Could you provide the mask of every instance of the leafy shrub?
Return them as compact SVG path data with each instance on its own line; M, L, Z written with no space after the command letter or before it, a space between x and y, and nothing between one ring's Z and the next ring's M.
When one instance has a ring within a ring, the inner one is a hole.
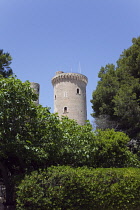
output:
M107 129L103 131L103 130L98 129L95 134L95 146L94 146L96 149L93 154L94 156L94 167L103 167L107 168L112 167L119 167L117 168L124 167L139 167L140 165L140 161L139 163L137 155L135 155L128 149L127 145L130 140L128 136L125 133L121 132L117 132L113 129Z
M34 171L31 175L27 175L21 183L18 188L17 195L17 210L58 210L112 210L123 210L127 209L132 210L140 209L140 169L128 168L121 169L117 168L103 169L104 168L96 169L83 167L79 168L73 168L66 166L61 166L57 167L51 167L44 171Z
M105 168L114 167L139 167L140 165L137 155L135 155L128 149L127 145L130 140L126 134L122 132L117 132L113 129L108 129L104 131L99 129L95 131L92 130L92 126L88 123L83 126L78 125L74 120L66 119L68 118L63 117L59 126L62 132L62 136L60 146L58 149L59 151L59 156L57 159L57 164L62 165L69 165L73 167L78 167L85 166L98 168L96 167L107 167Z

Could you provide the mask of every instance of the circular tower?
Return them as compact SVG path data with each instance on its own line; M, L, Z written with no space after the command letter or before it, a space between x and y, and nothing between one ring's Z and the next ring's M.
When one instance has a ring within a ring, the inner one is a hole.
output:
M38 98L35 102L36 105L39 105L39 97L40 85L38 83L32 82L31 81L30 86L33 90L35 94L36 93L38 96Z
M77 73L65 73L61 71L58 71L54 77L52 78L52 82L54 89L54 110L55 114L57 112L60 117L65 115L72 119L76 120L78 124L83 125L87 119L87 115L86 98L86 86L88 81L87 77L81 74Z

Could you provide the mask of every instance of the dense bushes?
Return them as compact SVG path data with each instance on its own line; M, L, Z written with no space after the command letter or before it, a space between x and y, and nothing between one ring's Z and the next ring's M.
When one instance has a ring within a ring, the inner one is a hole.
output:
M89 169L84 167L78 168L73 168L66 166L60 166L58 167L51 167L44 171L34 172L30 175L26 176L19 186L17 192L17 210L36 210L34 209L43 210L104 210L118 209L121 210L127 209L132 210L140 209L140 169L129 168L119 169L93 169Z
M128 149L127 145L130 140L128 136L125 133L121 132L117 132L113 129L107 129L103 131L103 130L98 129L95 133L95 146L93 147L94 151L93 154L94 156L93 165L90 166L97 167L106 167L104 168L114 167L118 168L125 167L138 167L140 166L140 162L138 160L137 155L135 155L131 152Z

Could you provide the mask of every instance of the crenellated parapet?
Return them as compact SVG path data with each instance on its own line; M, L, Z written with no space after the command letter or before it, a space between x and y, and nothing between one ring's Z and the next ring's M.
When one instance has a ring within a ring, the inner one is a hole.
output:
M78 80L84 82L86 85L88 82L88 80L86 76L78 73L65 73L61 71L56 72L56 74L52 79L52 81L53 87L56 83L61 82L65 80Z

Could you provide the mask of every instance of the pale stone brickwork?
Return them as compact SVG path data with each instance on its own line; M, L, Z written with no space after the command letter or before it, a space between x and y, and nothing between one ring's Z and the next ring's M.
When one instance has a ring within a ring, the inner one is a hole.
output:
M39 103L39 97L40 85L37 83L33 82L29 83L32 85L30 85L31 87L38 96L37 102L36 100L35 103L37 106Z
M87 115L86 98L86 86L88 81L87 77L81 74L77 73L65 73L61 71L58 72L56 72L56 77L55 75L52 79L52 83L54 88L54 112L59 114L58 115L61 117L62 115L67 116L71 119L72 119L76 120L78 124L83 125L87 119Z

